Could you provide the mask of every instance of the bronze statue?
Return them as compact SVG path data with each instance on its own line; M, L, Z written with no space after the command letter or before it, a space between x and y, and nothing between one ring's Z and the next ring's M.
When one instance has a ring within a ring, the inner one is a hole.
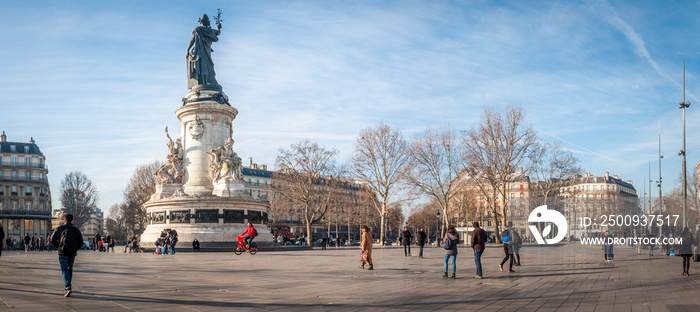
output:
M206 85L221 89L215 78L214 64L211 56L212 48L211 49L212 42L218 42L218 36L222 27L220 17L221 13L220 9L215 19L217 26L215 30L210 27L210 22L209 18L205 13L199 20L201 26L196 27L193 31L193 36L189 43L187 50L188 69L187 73L188 81L188 88L191 89L198 85Z

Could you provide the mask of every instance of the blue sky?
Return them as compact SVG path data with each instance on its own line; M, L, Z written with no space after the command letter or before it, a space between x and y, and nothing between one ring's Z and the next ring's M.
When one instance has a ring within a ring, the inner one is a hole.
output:
M449 124L461 130L475 126L484 107L500 108L512 103L522 105L527 113L526 122L534 126L546 140L559 139L581 159L582 166L594 175L608 172L633 181L641 196L650 161L654 181L658 172L658 129L661 125L665 191L676 185L681 168L681 147L682 53L686 54L686 100L694 104L687 110L687 151L689 171L700 159L698 108L700 57L699 1L247 1L4 1L0 10L2 74L0 78L0 129L6 132L9 141L27 142L33 136L47 158L54 208L59 208L59 182L70 170L83 170L98 186L103 211L122 200L122 191L136 166L166 157L164 128L179 129L179 122L174 114L186 92L185 53L192 32L201 13L212 15L221 7L224 21L220 41L213 46L217 79L240 113L233 123L237 152L244 160L272 166L278 150L305 138L339 150L341 162L349 158L355 138L361 129L382 122L402 130L407 137L427 128Z

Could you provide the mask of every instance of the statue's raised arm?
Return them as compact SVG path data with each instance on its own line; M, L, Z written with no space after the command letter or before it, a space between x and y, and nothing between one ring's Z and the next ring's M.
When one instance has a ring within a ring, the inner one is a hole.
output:
M209 17L205 14L199 19L200 25L193 30L193 35L189 43L187 50L187 58L188 68L187 72L188 82L188 88L191 89L199 85L211 87L221 90L215 78L214 64L211 55L213 42L218 42L218 36L220 33L222 19L220 18L221 12L219 9L216 19L217 29L211 29Z

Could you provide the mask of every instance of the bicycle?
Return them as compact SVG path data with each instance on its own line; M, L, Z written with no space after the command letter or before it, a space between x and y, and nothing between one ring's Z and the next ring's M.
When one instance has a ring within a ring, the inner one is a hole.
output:
M251 242L250 247L245 246L245 244L243 241L244 237L238 235L237 239L238 243L233 252L237 255L243 254L241 253L248 251L251 255L255 255L257 252L258 248L257 243L253 242Z

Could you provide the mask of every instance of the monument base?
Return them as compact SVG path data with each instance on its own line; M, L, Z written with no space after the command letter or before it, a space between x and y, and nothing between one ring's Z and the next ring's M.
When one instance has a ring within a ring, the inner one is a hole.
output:
M258 244L267 245L273 243L273 237L267 228L267 210L270 204L266 201L253 199L246 191L243 196L218 197L214 196L204 197L179 197L151 200L143 205L147 212L148 220L145 232L141 236L142 246L153 247L154 243L164 229L175 229L178 234L178 245L184 248L191 248L192 241L196 238L202 245L209 244L230 246L236 242L236 238L246 229L248 222L252 222L259 234L255 239Z
M181 192L182 184L180 183L156 183L156 192L151 196L151 200L155 200L159 199L170 198L174 196L177 193Z

